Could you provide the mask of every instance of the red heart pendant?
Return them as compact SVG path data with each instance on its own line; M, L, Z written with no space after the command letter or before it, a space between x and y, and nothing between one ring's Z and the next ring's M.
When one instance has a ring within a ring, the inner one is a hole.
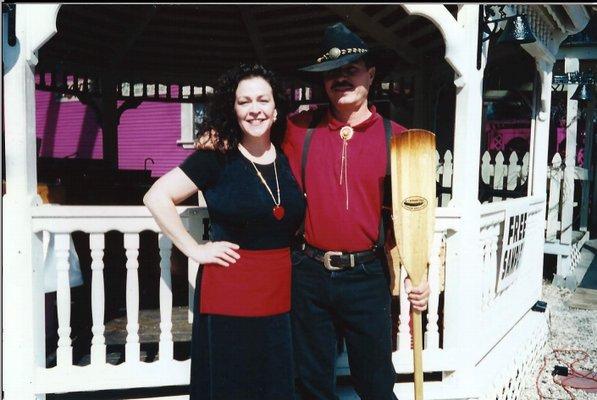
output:
M273 214L275 218L279 221L280 220L284 217L285 213L285 211L283 207L281 206L275 206L273 209Z

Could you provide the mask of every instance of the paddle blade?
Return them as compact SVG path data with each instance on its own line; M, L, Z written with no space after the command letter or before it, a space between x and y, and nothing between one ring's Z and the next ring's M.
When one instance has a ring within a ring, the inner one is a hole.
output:
M392 139L391 148L391 170L392 198L394 233L402 264L406 269L412 282L416 286L426 274L429 252L433 236L436 199L436 182L435 135L427 130L417 129L410 129ZM397 277L400 271L395 271Z

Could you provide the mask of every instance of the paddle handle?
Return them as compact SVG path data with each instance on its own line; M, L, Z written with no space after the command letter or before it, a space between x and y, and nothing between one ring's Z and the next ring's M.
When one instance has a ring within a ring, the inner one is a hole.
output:
M423 400L423 380L422 357L423 338L422 335L422 315L420 310L413 310L412 316L413 322L413 350L414 378L415 396L415 400Z

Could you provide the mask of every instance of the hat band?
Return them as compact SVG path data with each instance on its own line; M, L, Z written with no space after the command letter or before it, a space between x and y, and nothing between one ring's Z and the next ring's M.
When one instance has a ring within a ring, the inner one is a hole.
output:
M343 55L355 53L366 53L368 50L364 48L354 48L340 49L336 47L331 49L321 57L317 59L317 64L331 59L336 59Z

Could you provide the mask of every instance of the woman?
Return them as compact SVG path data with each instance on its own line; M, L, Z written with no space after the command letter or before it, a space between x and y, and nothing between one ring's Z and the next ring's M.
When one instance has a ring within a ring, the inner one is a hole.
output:
M283 400L292 398L293 382L290 323L290 241L303 219L305 207L302 194L293 177L286 157L272 144L279 144L285 128L284 97L272 73L261 66L242 65L227 72L219 80L199 131L219 131L216 146L220 151L196 151L179 166L161 177L145 195L144 202L163 231L183 253L203 266L198 275L192 340L191 399L223 399L238 400L261 399ZM210 241L199 245L185 229L174 206L199 190L204 194L211 220Z

